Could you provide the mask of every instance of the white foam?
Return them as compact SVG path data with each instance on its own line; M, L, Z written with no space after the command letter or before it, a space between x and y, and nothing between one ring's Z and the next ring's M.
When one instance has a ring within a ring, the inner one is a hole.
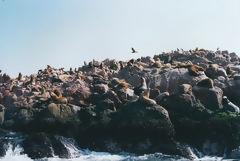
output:
M168 155L160 154L162 153L148 154L138 156L134 154L128 153L113 154L106 152L99 152L91 151L87 149L81 149L81 148L77 146L77 144L74 139L62 137L63 136L56 136L56 138L62 142L69 152L70 154L70 158L68 159L59 158L55 156L50 158L44 158L36 160L35 161L150 161L154 160L167 161L188 161L188 159L185 159L178 157ZM15 135L15 137L11 137L12 140L15 140L15 144L13 144L18 146L14 146L9 142L8 147L6 154L3 158L0 158L1 161L34 161L26 155L27 154L22 154L23 150L21 146L22 138L14 134L11 135L13 136ZM197 151L196 151L198 155L200 158L194 160L199 161L218 161L223 160L223 157L219 157L203 156L203 154Z
M32 161L32 159L30 159L26 154L22 154L20 153L24 150L18 145L14 148L13 147L10 143L9 146L9 147L7 151L6 150L6 155L2 158L0 158L1 161Z

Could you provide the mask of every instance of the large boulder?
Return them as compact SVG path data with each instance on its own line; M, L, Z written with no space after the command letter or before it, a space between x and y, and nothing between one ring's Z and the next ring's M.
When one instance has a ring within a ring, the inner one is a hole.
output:
M57 156L61 158L69 158L70 156L69 152L68 151L65 146L61 143L61 141L56 139L56 137L49 135L45 133L32 133L28 135L27 136L23 142L24 153L28 155L30 158L34 159L38 159L42 158L49 157Z
M176 114L194 119L201 119L205 117L209 114L209 111L202 106L203 105L199 103L194 96L194 95L187 93L179 94L181 93L176 93L165 98L163 101L159 102L159 104L166 108L169 112L170 113L170 117L171 119L171 114Z
M153 76L152 81L154 87L160 87L160 91L163 92L168 91L170 94L178 92L180 84L189 84L193 86L195 85L200 81L207 78L205 74L203 72L199 72L199 76L192 76L189 74L189 70L186 68L174 68L176 69L172 69L160 75L157 75Z
M159 140L170 139L174 136L174 129L172 124L169 118L168 112L162 107L158 105L147 106L138 101L133 101L135 102L127 103L126 105L119 109L119 111L113 116L112 127L119 137L120 136L128 136L129 138L140 137L146 138L147 137L156 136Z
M222 102L223 92L220 88L216 87L212 88L202 87L197 86L193 87L193 92L197 99L199 99L202 104L207 108L213 110L218 110L222 108Z
M223 89L224 93L224 95L226 95L229 99L231 101L235 104L239 106L240 106L240 98L239 100L240 96L240 80L229 79L225 84L226 84L225 88Z

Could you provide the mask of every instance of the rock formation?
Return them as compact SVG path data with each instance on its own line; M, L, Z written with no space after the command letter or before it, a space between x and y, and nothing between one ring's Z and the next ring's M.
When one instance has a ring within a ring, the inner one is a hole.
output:
M115 152L126 151L140 153L160 152L180 155L191 159L190 154L183 142L196 147L201 151L207 154L222 155L222 147L226 147L228 156L236 156L240 145L240 140L238 136L240 129L239 125L240 121L238 116L240 103L240 66L238 55L221 50L213 51L202 49L196 49L188 51L180 50L160 54L153 57L142 57L136 60L132 59L126 62L107 59L101 62L94 60L78 68L65 71L64 68L56 69L48 65L45 69L39 70L37 74L33 74L29 76L23 76L20 72L18 78L11 78L6 74L0 73L0 125L2 129L8 129L27 133L24 143L24 152L33 158L39 158L53 156L48 153L50 144L62 151L62 155L55 150L56 154L62 157L68 157L66 150L51 134L57 134L75 138L81 147L86 147L94 150ZM206 150L213 145L219 145L219 151ZM116 145L114 149L109 148L108 143Z

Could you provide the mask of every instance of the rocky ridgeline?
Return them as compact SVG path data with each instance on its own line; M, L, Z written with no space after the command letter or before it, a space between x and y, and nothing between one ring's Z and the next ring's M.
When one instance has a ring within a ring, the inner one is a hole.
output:
M1 129L10 130L23 132L25 137L23 144L24 152L32 158L50 157L54 155L65 158L69 158L69 153L55 134L75 138L80 147L98 151L120 152L124 151L138 153L147 153L160 152L179 155L189 158L195 158L188 145L195 147L205 154L222 156L225 150L228 158L240 158L240 119L238 115L240 103L240 63L237 54L226 51L212 51L201 49L187 51L179 50L160 54L153 57L144 57L126 62L107 59L101 62L93 61L77 69L67 71L63 69L56 69L50 66L30 76L23 76L20 72L18 78L11 78L5 74L0 74L0 113ZM0 146L7 145L7 140L0 140ZM4 148L0 148L0 155L5 155ZM4 136L4 130L0 134Z

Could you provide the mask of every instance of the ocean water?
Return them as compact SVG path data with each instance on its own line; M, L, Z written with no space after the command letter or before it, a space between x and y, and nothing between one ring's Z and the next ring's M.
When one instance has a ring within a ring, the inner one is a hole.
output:
M74 139L62 137L63 136L56 136L64 145L68 150L70 154L70 158L68 159L64 159L56 157L48 158L36 159L35 161L190 161L187 159L183 158L179 156L175 156L165 155L161 153L148 154L144 155L137 155L129 153L124 152L117 154L113 154L106 152L97 152L91 151L87 149L83 149L79 148L74 140ZM1 158L0 159L2 161L34 161L26 155L27 154L22 154L23 149L21 145L23 139L21 135L21 134L16 133L12 132L9 132L8 134L4 136L6 138L0 138L1 139L7 139L9 142L7 146L7 151L5 156ZM200 157L194 160L199 161L216 161L225 160L224 158L218 157L203 156L200 152L198 155Z

